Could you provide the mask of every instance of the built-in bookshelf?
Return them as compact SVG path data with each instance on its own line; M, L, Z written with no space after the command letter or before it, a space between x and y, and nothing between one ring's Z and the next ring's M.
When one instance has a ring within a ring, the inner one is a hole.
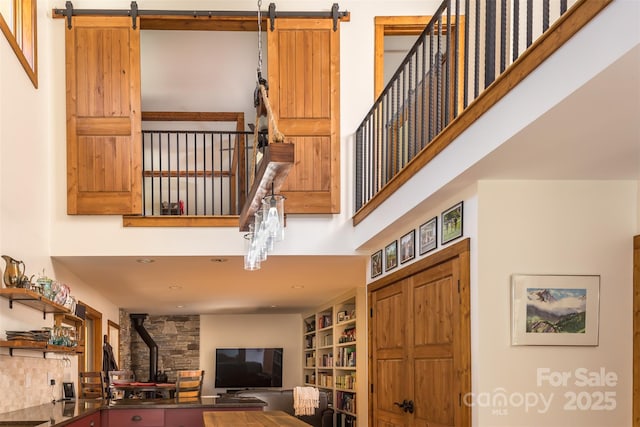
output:
M339 427L357 427L358 410L366 408L366 379L364 335L365 322L364 309L364 289L360 295L357 291L347 294L330 304L303 316L303 378L305 385L314 386L326 391L335 415L334 426Z

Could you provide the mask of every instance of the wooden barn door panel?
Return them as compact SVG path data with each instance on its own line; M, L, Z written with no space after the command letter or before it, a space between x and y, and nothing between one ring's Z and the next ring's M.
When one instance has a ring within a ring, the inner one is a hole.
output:
M268 31L268 69L270 86L269 99L281 132L286 136L285 141L295 143L295 163L280 191L287 196L286 211L292 213L339 213L339 198L339 29L333 32L333 21L329 19L308 19L278 18L275 22L275 31Z
M77 16L72 18L72 29L66 29L67 136L67 210L69 214L141 214L141 169L140 68L140 50L139 31L132 28L131 17L99 17Z

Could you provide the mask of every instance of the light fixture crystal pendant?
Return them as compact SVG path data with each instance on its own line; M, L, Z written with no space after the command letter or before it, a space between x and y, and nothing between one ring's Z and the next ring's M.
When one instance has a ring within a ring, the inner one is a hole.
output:
M244 235L245 243L244 269L250 271L259 270L261 266L260 252L257 248L256 239L256 235L253 231Z
M253 224L249 224L249 233L245 234L245 249L244 266L245 270L251 271L260 269L262 262L266 261L268 252L273 251L276 242L284 241L284 202L286 198L284 195L274 194L273 192L269 195L265 196L262 201L262 208L257 210L254 215L254 220Z
M284 240L284 204L285 196L277 194L273 194L264 197L262 204L263 204L263 218L266 223L266 227L269 234L269 238L273 239L274 242L279 242Z

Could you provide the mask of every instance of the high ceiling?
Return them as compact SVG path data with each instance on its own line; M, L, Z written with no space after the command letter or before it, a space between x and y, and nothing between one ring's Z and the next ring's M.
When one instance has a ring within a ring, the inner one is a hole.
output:
M260 271L244 272L241 257L223 258L173 256L169 257L154 257L152 263L137 262L140 257L58 257L54 259L117 305L129 311L156 314L205 313L289 313L305 311L323 304L358 284L364 284L367 257L347 256L271 256ZM481 179L523 179L640 180L640 47L636 47L589 82L463 174L451 186L461 187Z

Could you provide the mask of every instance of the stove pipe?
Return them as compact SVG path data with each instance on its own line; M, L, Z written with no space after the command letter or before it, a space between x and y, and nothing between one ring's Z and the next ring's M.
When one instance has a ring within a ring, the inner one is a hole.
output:
M150 351L149 358L149 381L152 382L156 381L158 362L158 347L157 345L143 325L144 320L147 318L148 314L130 314L130 318L133 326L147 346L148 346Z

